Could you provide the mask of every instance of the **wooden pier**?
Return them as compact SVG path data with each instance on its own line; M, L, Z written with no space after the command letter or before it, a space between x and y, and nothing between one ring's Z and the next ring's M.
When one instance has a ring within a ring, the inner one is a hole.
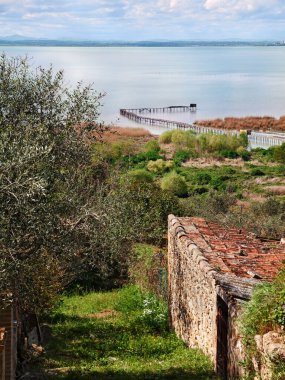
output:
M241 131L235 130L221 129L213 128L182 122L171 120L156 118L145 115L147 114L181 112L195 112L197 108L197 104L191 104L188 106L174 106L154 108L123 109L120 109L120 114L125 117L138 123L148 125L153 127L157 127L171 129L176 129L191 130L197 133L211 133L221 135L240 135ZM272 133L253 132L248 135L249 143L253 145L269 147L272 146L280 145L285 142L285 134L270 132Z
M190 111L196 109L196 104L192 104L189 106L174 106L159 108L150 108L128 109L120 109L120 114L125 117L138 123L152 126L165 128L170 129L178 129L191 130L197 133L213 133L222 135L223 134L238 135L240 132L233 130L228 130L199 126L193 124L171 120L149 117L150 116L141 115L146 113L181 112Z

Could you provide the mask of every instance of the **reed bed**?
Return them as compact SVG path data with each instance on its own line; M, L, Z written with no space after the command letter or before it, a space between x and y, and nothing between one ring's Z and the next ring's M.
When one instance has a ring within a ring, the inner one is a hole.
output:
M230 129L239 130L246 130L269 131L285 131L285 116L280 117L279 119L269 116L263 116L259 117L251 116L249 117L243 117L239 118L233 117L227 117L223 119L203 120L198 121L194 124L198 125L203 126L214 128Z

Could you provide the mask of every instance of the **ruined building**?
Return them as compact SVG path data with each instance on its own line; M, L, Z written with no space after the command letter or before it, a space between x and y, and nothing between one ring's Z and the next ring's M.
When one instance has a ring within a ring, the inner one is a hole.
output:
M212 359L219 374L224 379L241 377L243 373L241 362L244 358L242 341L239 331L237 320L242 305L250 299L253 288L261 281L270 281L275 277L281 268L285 259L285 246L276 241L259 239L253 233L247 233L243 230L227 229L199 218L177 218L170 214L169 219L169 255L168 259L169 273L169 305L171 324L178 336L184 340L189 347L199 347ZM264 379L269 380L268 375L264 375Z

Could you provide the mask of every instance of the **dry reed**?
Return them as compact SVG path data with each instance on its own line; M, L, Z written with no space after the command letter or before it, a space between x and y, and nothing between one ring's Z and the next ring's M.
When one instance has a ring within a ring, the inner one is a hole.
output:
M268 116L257 117L255 116L248 117L243 117L239 118L233 117L227 117L224 119L202 120L196 122L195 124L198 125L214 128L218 128L240 130L247 130L270 131L285 131L285 116L283 116L278 119Z

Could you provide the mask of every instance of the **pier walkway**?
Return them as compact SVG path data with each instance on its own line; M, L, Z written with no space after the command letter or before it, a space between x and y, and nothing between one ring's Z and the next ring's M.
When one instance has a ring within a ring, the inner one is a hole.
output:
M212 128L183 122L146 116L146 114L165 113L184 112L188 111L192 112L196 112L196 104L191 104L188 106L174 106L154 108L122 109L120 109L120 115L134 121L134 122L151 126L170 129L174 129L191 130L197 133L212 133L220 135L226 134L227 135L239 135L241 131L233 130ZM285 142L285 134L277 132L256 132L254 131L248 134L249 143L253 146L258 146L267 147L279 145Z

